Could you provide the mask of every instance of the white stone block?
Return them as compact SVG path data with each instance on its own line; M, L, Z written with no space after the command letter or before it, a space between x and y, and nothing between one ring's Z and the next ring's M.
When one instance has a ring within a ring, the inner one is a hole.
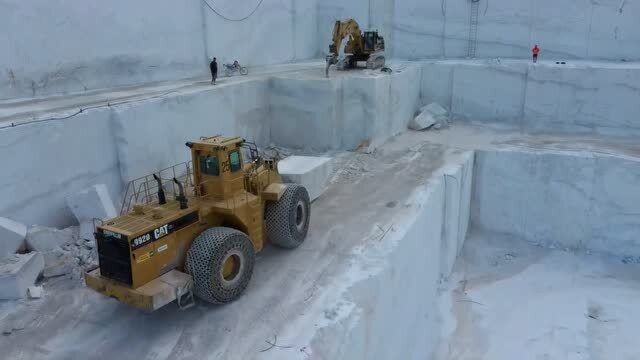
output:
M419 110L422 112L428 112L437 117L442 116L447 117L448 115L448 111L438 104L436 103L431 103L423 107Z
M424 130L430 127L435 125L436 128L441 128L439 127L446 126L449 122L448 111L438 104L436 103L430 103L429 105L423 106L420 110L420 114L415 117L409 124L409 128L413 130Z
M73 241L73 233L71 229L60 230L43 226L33 225L28 231L26 240L27 248L33 251L45 252L54 250L60 246Z
M310 200L312 201L319 197L324 191L332 169L331 162L331 158L325 157L291 156L284 159L278 163L278 169L285 182L296 183L305 186L309 194Z
M0 299L19 299L24 298L27 294L27 289L34 284L37 278L44 268L44 260L41 254L36 252L25 254L15 254L10 257L0 261Z
M32 299L38 299L42 297L43 289L41 286L29 286L27 290L28 297Z
M105 184L98 184L66 197L67 205L73 213L80 224L80 237L84 239L94 239L93 231L94 233L93 219L99 219L106 220L117 216L116 209Z
M16 253L24 244L27 232L26 226L7 218L0 217L0 259L10 256Z
M424 130L434 125L437 121L435 117L431 114L427 112L422 112L412 120L409 124L409 129L418 131L420 130Z

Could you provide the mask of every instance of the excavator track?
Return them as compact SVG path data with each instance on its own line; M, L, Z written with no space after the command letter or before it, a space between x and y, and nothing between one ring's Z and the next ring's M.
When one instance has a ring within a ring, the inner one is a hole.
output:
M381 68L385 66L385 56L384 52L378 52L370 55L369 59L367 61L366 65L367 69L377 69Z

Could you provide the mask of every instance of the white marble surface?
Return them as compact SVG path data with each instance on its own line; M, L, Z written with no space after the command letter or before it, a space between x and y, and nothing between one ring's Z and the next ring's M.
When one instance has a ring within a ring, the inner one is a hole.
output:
M469 1L446 0L427 2L416 0L360 0L349 2L334 0L265 0L252 16L242 21L228 21L215 14L200 1L177 3L166 0L156 1L144 0L134 3L118 0L102 4L72 0L64 2L0 0L0 48L4 50L0 56L0 99L41 96L208 75L208 62L214 55L223 63L237 59L248 66L279 63L314 58L327 53L334 20L355 17L364 29L378 29L386 39L388 56L402 59L459 58L466 56L469 30ZM637 20L640 4L635 1L606 0L595 2L587 0L480 0L479 9L477 55L481 58L492 57L530 58L533 43L541 44L541 60L575 59L640 60L640 24ZM212 1L212 8L229 18L241 19L255 8L258 0Z
M323 194L326 188L333 169L332 166L332 158L328 157L294 156L290 156L278 162L278 170L284 181L288 183L294 183L299 184L305 187L308 193L310 201L313 201Z
M317 151L354 149L362 144L379 145L390 137L403 131L419 105L420 66L399 64L393 74L362 71L334 75L331 79L325 79L321 68L284 75L272 75L192 90L181 90L167 96L85 111L68 119L0 129L0 163L6 170L2 178L9 179L0 190L0 197L7 200L0 204L0 216L10 216L27 224L36 223L51 226L73 225L74 218L65 204L65 197L97 183L104 183L117 204L127 182L191 158L185 142L204 135L236 134L261 145L275 144L279 146Z
M179 2L164 0L90 2L75 0L60 2L37 0L26 2L11 0L0 0L0 81L0 99L30 97L89 90L209 75L208 63L213 56L218 56L220 64L238 59L244 65L272 64L311 58L316 55L316 0L266 0L251 17L242 22L227 21L212 12L200 1ZM258 0L238 0L234 1L209 1L215 10L230 18L242 18L254 9Z
M88 186L98 183L105 183L112 194L119 194L121 190L116 142L113 140L111 115L109 109L95 109L65 120L46 122L0 130L0 163L3 169L1 178L3 184L0 188L0 214L22 222L27 225L34 224L63 226L74 224L73 215L65 204L65 195L79 191ZM142 138L149 137L149 129Z
M640 192L636 191L640 179L640 162L633 160L596 154L498 151L478 151L476 156L474 197L472 203L472 224L486 230L514 235L532 242L564 248L588 249L623 256L640 256L640 239L636 236L640 230Z
M421 102L425 104L434 101L450 109L454 119L512 127L531 132L601 135L624 137L640 135L640 100L640 63L620 63L585 61L568 61L566 65L557 65L552 62L541 62L534 64L528 61L502 60L453 61L429 61L424 64L422 77Z
M24 246L27 230L25 225L8 218L0 217L0 260L1 260L16 253L20 248Z
M394 72L390 75L375 71L362 70L343 73L333 72L330 79L317 78L317 73L312 77L302 75L298 77L278 76L271 80L270 96L271 138L278 145L307 150L323 151L342 149L354 149L364 144L377 145L392 136L405 130L407 125L418 108L420 81L420 67L415 64L398 64L393 66Z
M572 59L579 58L617 60L640 60L640 24L637 20L637 15L640 11L640 3L634 1L606 0L602 1L572 0L480 0L478 14L477 57L503 57L530 58L533 44L538 43L542 48L541 59ZM319 14L318 21L321 49L326 51L325 46L329 39L331 19L352 16L365 24L373 22L383 29L389 42L389 48L394 57L412 59L466 57L469 26L470 1L447 0L437 1L405 0L386 0L349 2L347 6L340 0L318 2Z

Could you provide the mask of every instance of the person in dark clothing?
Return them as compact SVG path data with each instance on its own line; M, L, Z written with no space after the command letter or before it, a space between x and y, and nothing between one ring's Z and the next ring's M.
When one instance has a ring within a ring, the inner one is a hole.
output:
M215 86L216 82L218 70L216 59L215 57L214 57L210 64L210 69L212 77L212 79L211 83Z

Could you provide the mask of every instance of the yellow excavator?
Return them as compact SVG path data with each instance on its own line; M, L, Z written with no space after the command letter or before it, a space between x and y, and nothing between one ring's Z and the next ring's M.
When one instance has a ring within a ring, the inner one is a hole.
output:
M329 53L326 58L326 66L325 73L328 78L330 65L335 64L337 70L342 70L350 68L357 68L357 61L366 61L366 67L369 69L376 69L384 67L385 63L385 56L384 52L385 46L384 39L377 31L369 31L361 32L359 25L353 18L335 22L333 31L332 42L329 47ZM343 40L347 40L343 50L344 54L340 55Z

